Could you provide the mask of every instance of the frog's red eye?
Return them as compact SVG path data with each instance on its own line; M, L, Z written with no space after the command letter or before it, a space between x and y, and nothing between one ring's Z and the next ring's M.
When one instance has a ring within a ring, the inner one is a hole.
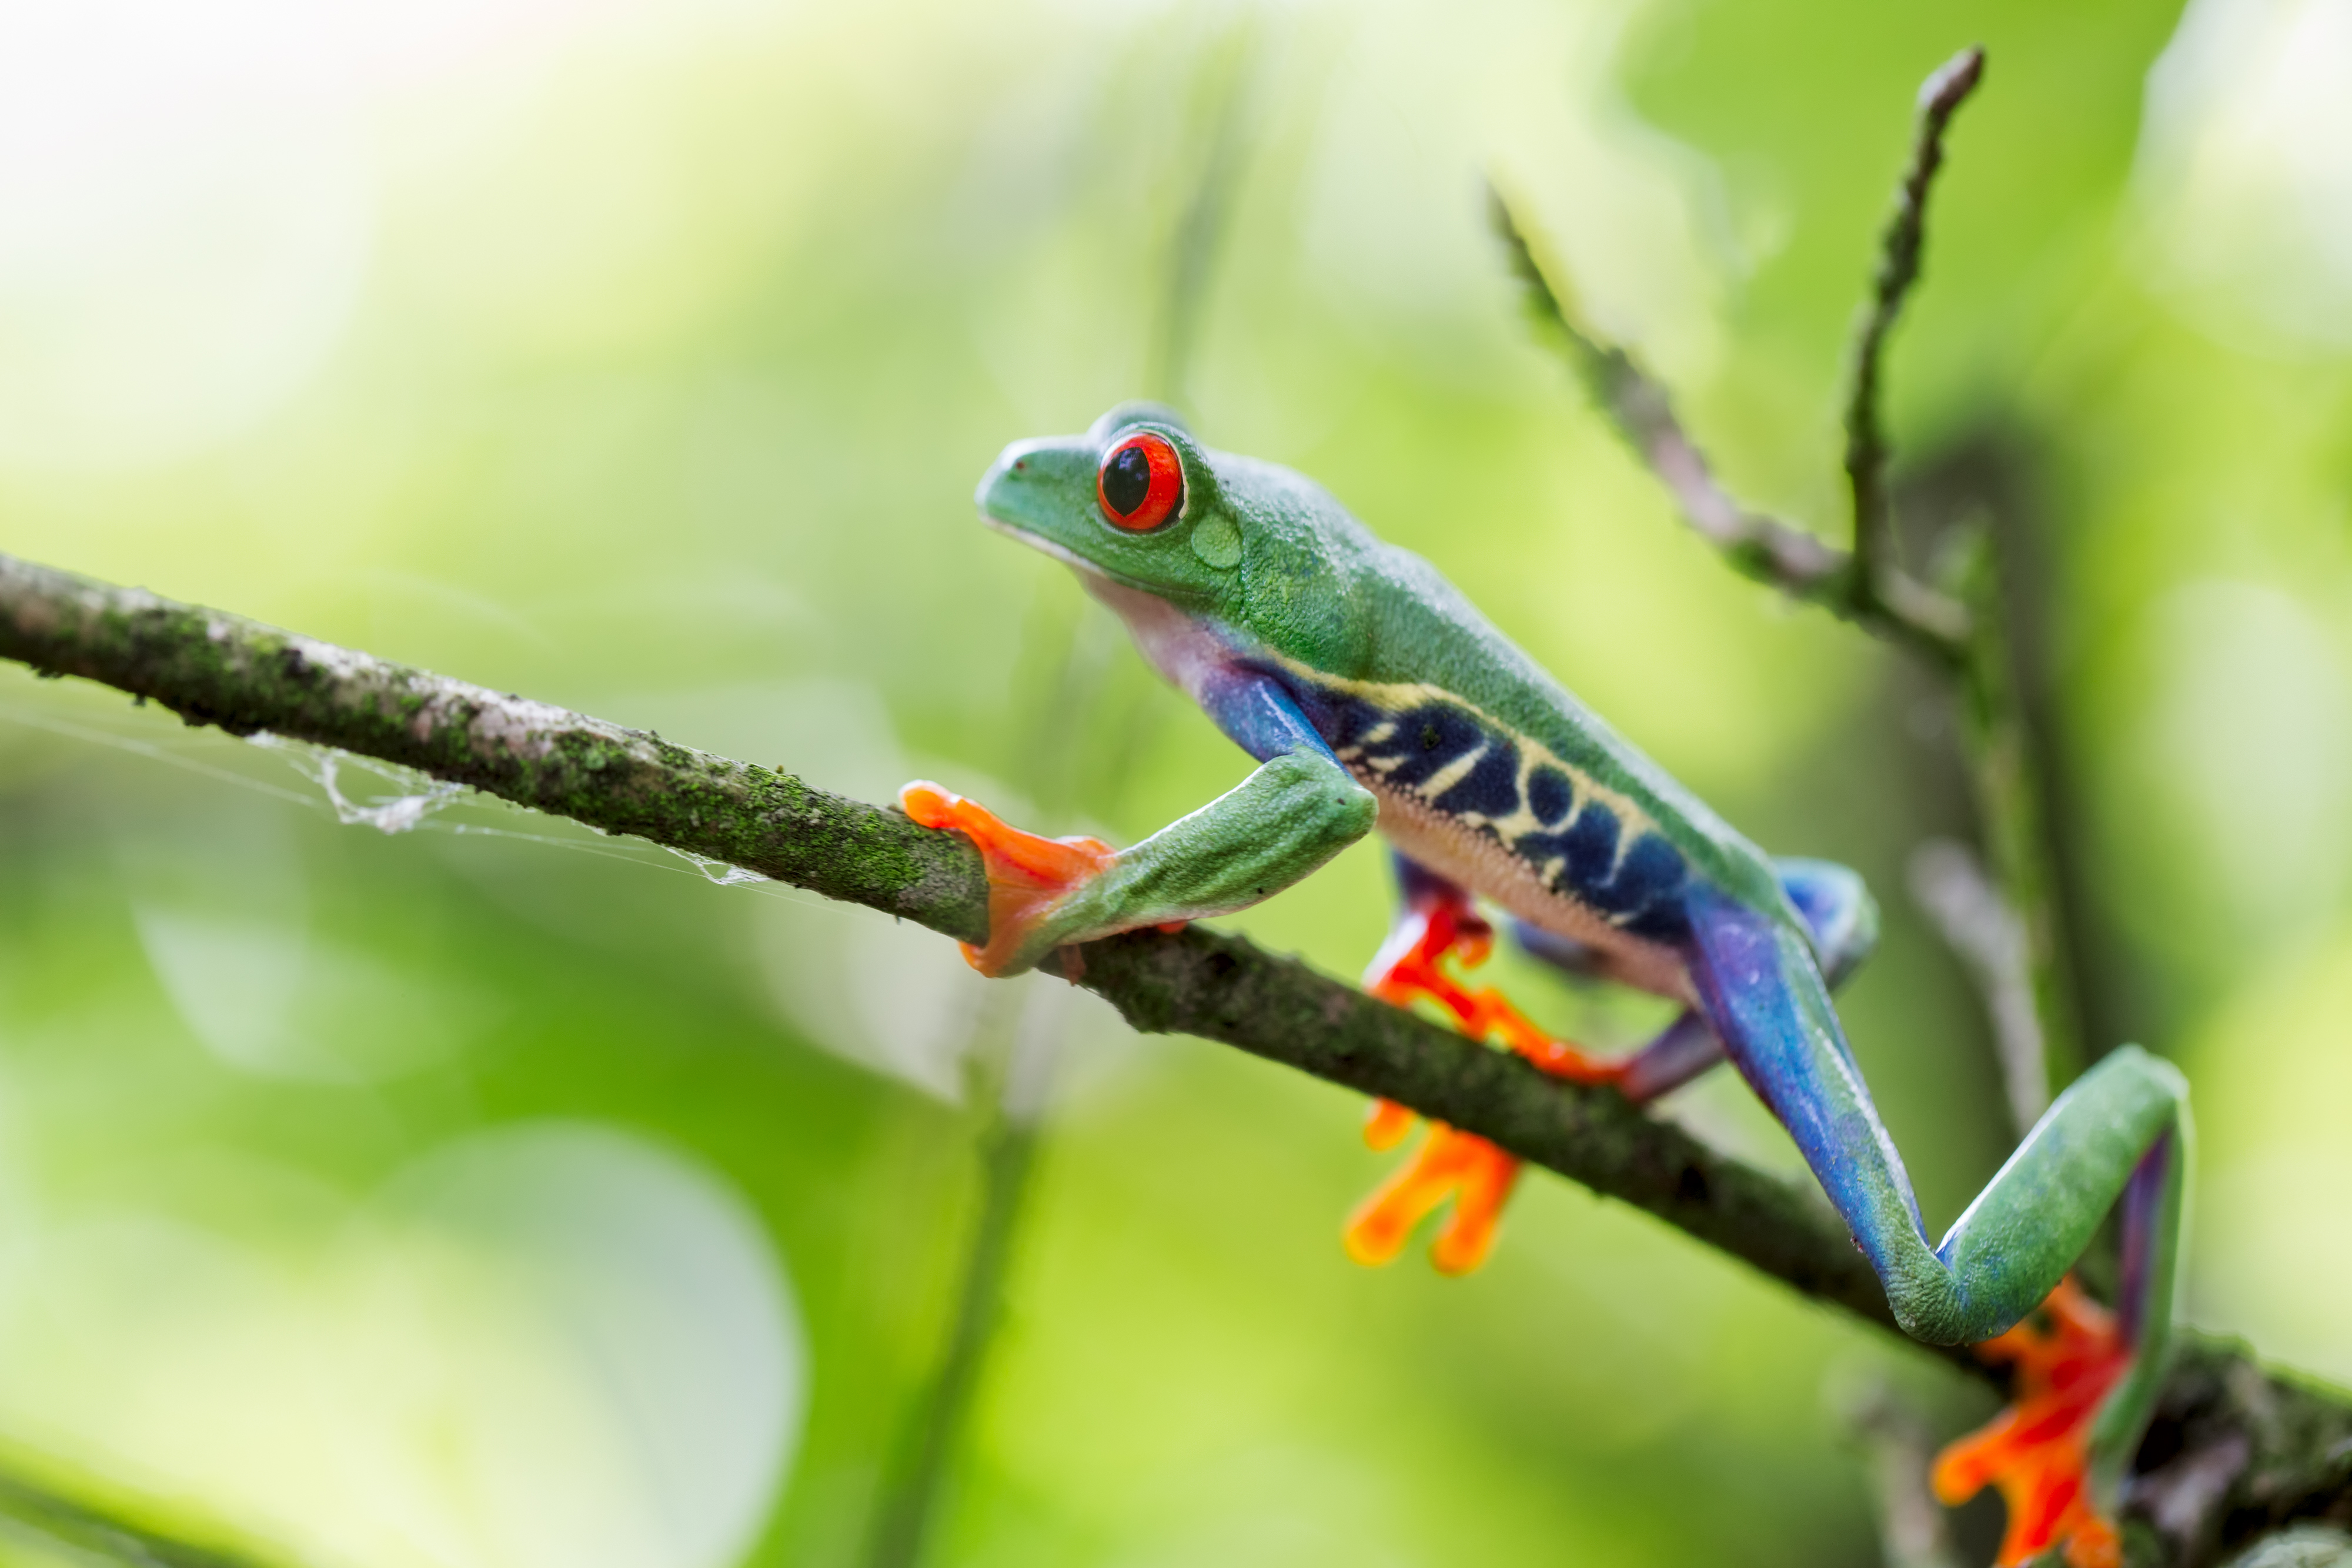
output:
M1156 528L1175 513L1182 496L1182 474L1180 460L1171 444L1160 436L1144 431L1121 441L1108 453L1098 472L1098 500L1108 518L1121 528L1139 532Z

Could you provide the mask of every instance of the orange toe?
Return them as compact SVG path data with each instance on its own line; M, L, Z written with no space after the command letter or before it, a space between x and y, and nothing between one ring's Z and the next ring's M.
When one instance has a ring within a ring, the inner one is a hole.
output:
M1482 1265L1492 1247L1501 1213L1516 1183L1522 1163L1488 1141L1458 1133L1454 1134L1470 1146L1455 1187L1452 1210L1432 1246L1432 1262L1440 1272L1451 1275L1469 1274Z
M1412 1131L1415 1119L1414 1113L1408 1108L1393 1101L1380 1099L1373 1103L1363 1130L1364 1142L1372 1149L1384 1151L1399 1145Z
M1996 1568L2014 1568L2063 1543L2069 1568L2119 1568L2120 1542L2113 1523L2098 1511L2088 1484L2089 1436L2102 1401L2130 1364L2131 1354L2109 1312L2083 1294L2070 1278L2061 1282L2035 1312L2004 1333L1974 1348L1981 1360L2015 1365L2014 1400L1991 1423L1948 1447L1937 1460L1931 1479L1937 1497L1948 1505L1964 1501L1988 1484L2000 1490L2008 1507L2008 1526Z
M1462 1032L1474 1040L1499 1041L1549 1073L1583 1082L1613 1082L1623 1075L1623 1060L1600 1058L1547 1034L1493 988L1473 992L1444 970L1445 958L1474 968L1491 954L1494 929L1466 902L1434 897L1418 900L1405 911L1364 976L1369 993L1399 1008L1429 998L1452 1015ZM1360 1263L1384 1263L1398 1256L1416 1224L1450 1198L1453 1207L1432 1248L1433 1261L1443 1273L1460 1274L1476 1270L1490 1250L1501 1212L1515 1184L1521 1162L1486 1140L1433 1123L1426 1141L1351 1216L1343 1236L1348 1252ZM1376 1102L1363 1134L1375 1149L1394 1146L1411 1131L1412 1113L1390 1101Z
M1516 1179L1520 1162L1486 1140L1433 1122L1422 1145L1359 1207L1344 1228L1343 1242L1349 1256L1363 1265L1382 1265L1399 1256L1415 1226L1450 1198L1454 1207L1433 1248L1433 1260L1441 1271L1457 1274L1475 1270L1490 1249L1502 1207Z
M990 940L982 946L961 944L968 961L983 974L999 975L1019 951L1029 931L1073 890L1097 876L1117 858L1109 845L1091 837L1047 838L1013 828L980 805L928 781L919 779L901 788L898 802L908 817L923 827L963 832L981 852L990 883Z

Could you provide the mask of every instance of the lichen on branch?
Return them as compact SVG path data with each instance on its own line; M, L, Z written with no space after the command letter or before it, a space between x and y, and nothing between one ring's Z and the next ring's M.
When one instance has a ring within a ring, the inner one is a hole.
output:
M631 834L916 921L961 939L986 936L985 883L977 852L961 839L921 830L898 812L836 797L777 770L707 753L568 710L418 670L250 621L0 556L0 653L48 673L85 676L167 706L192 725L211 724L241 737L265 731L390 762L612 833Z

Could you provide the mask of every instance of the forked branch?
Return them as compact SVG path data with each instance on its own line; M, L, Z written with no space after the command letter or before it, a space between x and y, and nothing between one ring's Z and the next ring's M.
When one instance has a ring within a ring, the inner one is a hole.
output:
M1574 310L1571 298L1538 260L1526 229L1501 192L1490 190L1492 216L1513 272L1526 287L1530 312L1562 343L1594 398L1673 497L1685 519L1733 568L1800 601L1821 606L1911 648L1948 673L1959 671L1969 658L1970 612L1967 606L1905 572L1892 558L1893 522L1885 479L1888 451L1879 414L1885 345L1920 271L1927 199L1943 157L1943 137L1955 111L1982 77L1984 52L1971 47L1947 63L1924 85L1911 155L1884 236L1872 294L1858 324L1846 411L1846 465L1853 505L1853 549L1840 551L1799 527L1747 507L1727 492L1673 410L1671 394L1622 348L1606 341Z
M1570 308L1564 291L1552 283L1505 196L1490 186L1490 212L1514 273L1526 287L1528 308L1542 328L1559 335L1592 396L1673 497L1689 526L1713 545L1737 570L1800 600L1836 608L1845 604L1851 558L1801 528L1747 507L1726 490L1674 411L1670 393L1622 349L1602 341Z

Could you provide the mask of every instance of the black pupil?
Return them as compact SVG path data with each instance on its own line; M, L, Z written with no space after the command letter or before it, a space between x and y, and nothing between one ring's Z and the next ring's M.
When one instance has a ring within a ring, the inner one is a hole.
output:
M1127 446L1115 455L1103 471L1102 490L1105 500L1121 517L1132 516L1143 503L1150 489L1151 466L1141 444Z

